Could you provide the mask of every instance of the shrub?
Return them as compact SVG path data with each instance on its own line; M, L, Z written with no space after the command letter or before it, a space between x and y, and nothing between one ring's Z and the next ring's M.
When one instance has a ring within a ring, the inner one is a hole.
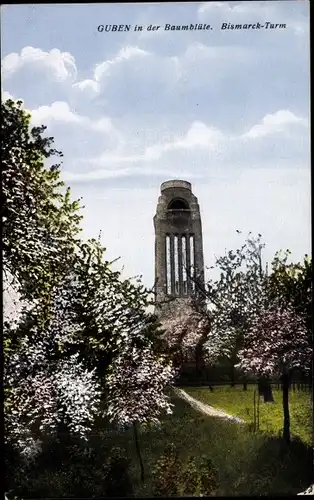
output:
M152 487L154 496L159 497L179 496L180 468L181 465L175 445L171 443L166 448L164 453L157 462L152 472Z
M78 498L115 497L132 496L133 492L129 475L129 461L125 457L125 450L116 447L108 446L92 447L78 440L68 439L64 436L59 440L47 439L44 445L42 453L37 457L36 461L28 465L24 465L16 460L12 453L6 457L6 462L10 471L7 475L6 488L9 494L9 500L15 495L23 498L31 496L33 498L61 497Z
M200 494L203 496L209 496L214 494L218 488L219 484L218 476L218 472L211 459L203 457L200 464L200 483L201 489Z
M180 461L178 453L173 444L168 446L164 453L157 462L152 474L153 478L153 494L158 497L163 496L209 496L215 494L218 487L218 476L217 471L210 459L204 456L200 458L192 456L188 456L184 462Z
M125 456L125 452L120 448L116 447L111 450L110 458L106 462L104 468L105 492L106 496L113 497L117 497L132 496L133 490L131 481L129 475L129 460Z

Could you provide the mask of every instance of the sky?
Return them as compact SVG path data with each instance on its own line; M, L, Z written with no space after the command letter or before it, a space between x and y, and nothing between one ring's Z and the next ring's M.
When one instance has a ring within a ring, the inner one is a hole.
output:
M264 259L271 262L276 250L290 248L294 262L311 252L310 223L309 58L309 2L304 0L288 1L190 3L78 4L7 5L1 7L2 63L2 98L22 99L26 108L32 112L32 125L46 125L48 134L55 138L55 147L64 153L62 176L75 198L83 198L83 238L100 236L110 259L120 257L118 264L126 277L141 275L145 285L150 288L154 282L154 233L153 220L162 182L171 179L190 180L201 209L205 265L210 266L227 250L240 247L249 232L262 234L265 244ZM286 28L221 30L222 24L267 23L286 24ZM178 26L194 24L211 25L207 30L164 30L166 24ZM131 25L130 31L98 31L98 25ZM151 25L161 26L158 30L146 30ZM142 31L134 31L135 25L144 27Z

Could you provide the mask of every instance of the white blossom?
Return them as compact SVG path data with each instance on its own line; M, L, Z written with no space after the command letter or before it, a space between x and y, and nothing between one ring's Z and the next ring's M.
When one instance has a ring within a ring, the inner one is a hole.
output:
M164 356L154 353L151 345L139 348L132 341L141 334L140 327L131 332L127 341L121 346L121 350L112 363L111 370L107 377L108 397L108 406L107 413L111 421L123 425L129 425L133 423L153 423L158 424L160 415L165 414L170 414L172 406L169 396L165 392L173 383L176 373L171 364Z

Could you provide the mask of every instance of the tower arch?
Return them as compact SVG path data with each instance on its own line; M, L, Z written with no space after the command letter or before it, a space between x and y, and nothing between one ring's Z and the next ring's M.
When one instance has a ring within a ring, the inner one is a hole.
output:
M187 201L181 198L173 198L168 205L168 210L189 210L189 205Z

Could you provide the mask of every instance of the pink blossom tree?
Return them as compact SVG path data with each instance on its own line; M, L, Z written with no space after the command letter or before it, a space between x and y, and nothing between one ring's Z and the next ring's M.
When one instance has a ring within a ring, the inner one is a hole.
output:
M213 366L222 359L227 360L231 367L231 384L235 382L235 366L237 362L237 354L243 343L243 339L257 311L267 303L267 295L265 286L267 273L262 261L262 252L265 245L262 243L261 234L254 238L250 233L242 246L235 250L231 250L216 259L215 269L219 272L219 278L209 279L205 286L196 281L196 286L200 295L206 300L206 309L202 308L198 311L204 319L203 328L204 334L202 342L202 354L207 365ZM266 381L264 399L273 400L270 383ZM246 380L244 379L242 388L246 389Z
M163 323L166 333L165 338L173 354L178 365L182 365L184 360L194 360L199 367L205 364L214 365L222 358L227 358L232 366L232 382L234 377L234 366L237 360L237 353L241 345L244 333L248 327L251 319L264 302L265 298L265 271L262 266L262 250L264 246L261 240L261 234L256 238L249 236L245 243L238 249L229 251L223 256L216 259L216 268L220 274L219 279L210 279L205 285L192 275L189 268L187 272L195 283L197 293L186 307L186 311L180 315Z
M231 250L224 255L216 259L216 267L220 274L219 279L209 280L204 291L208 305L208 313L211 317L211 328L205 346L207 361L213 365L220 356L229 359L233 367L236 363L237 353L242 344L244 334L256 312L263 304L265 300L265 270L262 265L262 252L264 245L261 240L261 235L255 238L250 235L242 246L235 250Z
M126 423L126 417L138 421L154 420L159 410L168 408L164 389L171 380L171 365L167 365L166 358L157 354L158 334L153 318L145 312L149 294L142 286L134 285L128 280L121 280L120 272L112 272L110 264L103 259L104 250L95 239L81 245L78 249L69 274L59 283L51 297L50 319L43 326L38 324L38 304L26 309L17 325L6 325L5 338L19 338L19 346L14 352L7 352L5 367L6 417L7 438L22 450L28 448L30 452L36 448L29 443L33 435L39 451L41 438L46 434L55 433L59 424L65 421L70 432L86 437L93 423L93 419L100 409L100 400L106 398L111 414L117 422ZM124 383L126 394L141 402L140 406L124 405L113 406L114 402L111 398ZM135 363L136 370L133 375L138 377L140 392L134 394L129 391L130 375L129 363ZM146 399L146 405L138 398L140 393ZM24 441L28 435L28 444Z
M191 299L186 308L186 312L176 317L163 321L162 326L165 331L164 339L173 357L174 363L177 367L181 367L186 362L195 362L197 370L201 370L203 355L203 345L207 338L210 327L209 317L197 310Z
M290 307L283 308L275 305L270 306L272 307L264 308L258 312L253 320L249 330L246 333L243 347L238 353L239 362L237 366L248 373L252 373L262 376L277 376L281 377L283 389L283 438L288 444L290 440L289 390L291 376L294 370L300 368L304 370L309 370L312 357L312 349L309 343L305 322L303 317L297 315L294 309Z
M36 304L32 307L28 306L21 314L19 321L12 325L5 323L4 334L5 338L18 338L17 348L6 353L4 367L5 413L6 440L20 451L22 457L31 460L41 449L42 441L45 435L56 434L59 425L66 421L70 432L86 439L94 418L99 408L101 389L94 369L88 369L80 359L77 347L73 351L73 346L77 346L77 332L81 326L72 308L75 283L65 280L53 293L51 303L51 319L44 329L40 328L36 320L38 315Z
M117 422L121 427L133 425L134 436L136 449L139 459L141 471L141 480L144 481L144 467L140 451L137 428L137 424L160 424L159 416L172 413L172 405L167 391L171 386L175 378L176 372L168 358L164 355L154 352L153 343L149 343L139 348L138 341L143 335L146 324L142 324L130 331L128 337L121 346L120 352L114 359L106 379L106 386L108 390L107 401L107 414L112 422Z

